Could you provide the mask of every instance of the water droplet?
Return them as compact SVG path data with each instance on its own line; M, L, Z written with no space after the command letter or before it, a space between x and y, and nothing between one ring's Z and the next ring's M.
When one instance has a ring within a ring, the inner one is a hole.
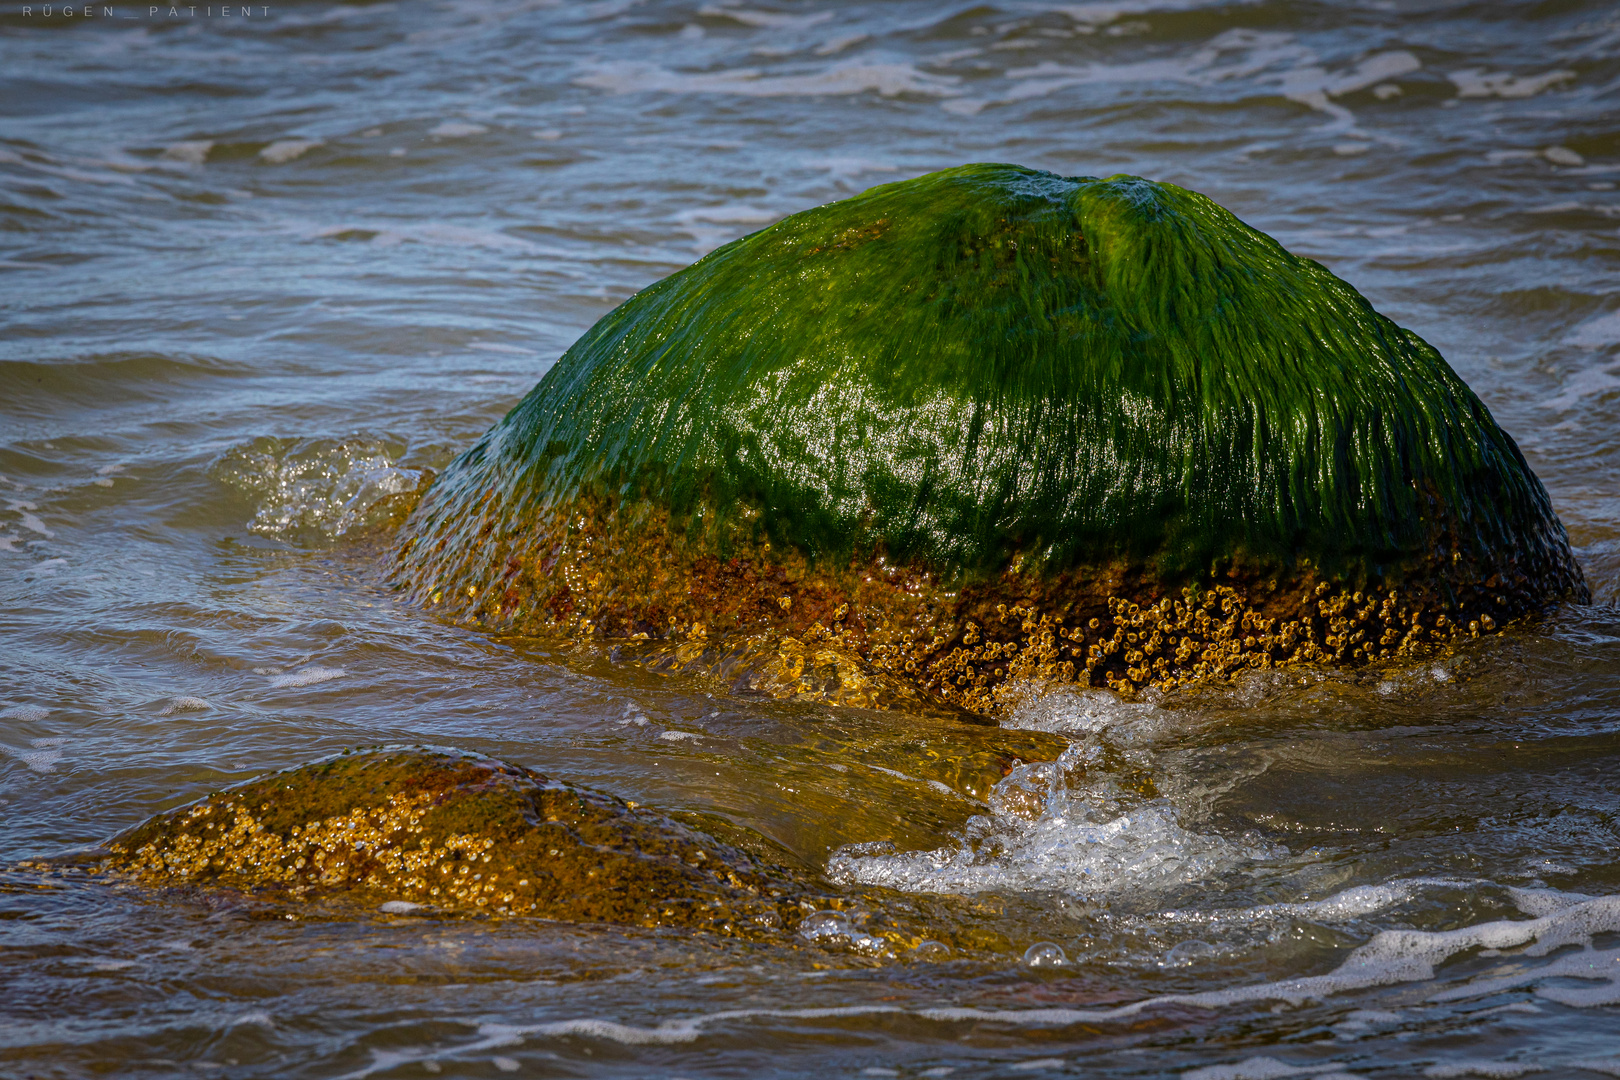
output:
M1064 967L1069 962L1065 952L1059 945L1051 942L1038 942L1028 947L1023 956L1023 963L1028 966L1038 968Z

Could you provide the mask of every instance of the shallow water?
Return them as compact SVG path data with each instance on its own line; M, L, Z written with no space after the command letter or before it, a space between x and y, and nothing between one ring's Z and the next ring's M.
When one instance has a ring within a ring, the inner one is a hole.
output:
M267 1076L1187 1075L1192 1077L1620 1075L1620 257L1620 18L1606 5L1203 3L686 5L625 3L274 4L245 18L115 4L115 18L0 12L0 258L6 327L0 353L0 862L65 852L231 782L352 745L413 740L475 748L770 842L808 869L913 895L983 948L884 955L853 918L818 917L801 949L525 922L273 921L14 867L0 875L0 1074ZM1382 310L1438 345L1520 443L1570 529L1597 602L1420 668L1354 677L1305 672L1152 703L1063 694L1032 700L1004 732L829 708L760 704L522 641L491 640L398 606L371 570L395 502L514 404L572 339L620 300L725 241L796 210L884 182L975 159L1011 161L1068 174L1136 173L1197 188L1357 285ZM982 757L1042 755L995 786L939 763L963 746Z

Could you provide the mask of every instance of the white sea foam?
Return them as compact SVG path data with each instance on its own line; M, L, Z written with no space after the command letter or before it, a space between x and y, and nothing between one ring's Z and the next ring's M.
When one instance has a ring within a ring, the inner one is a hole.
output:
M1320 66L1310 65L1293 68L1281 77L1281 86L1284 96L1316 110L1331 114L1343 121L1351 120L1349 111L1332 103L1330 99L1345 96L1386 80L1417 71L1423 66L1416 56L1404 50L1377 53L1364 59L1347 71L1335 74Z
M1135 2L1116 2L1112 0L1059 6L1051 10L1059 12L1075 22L1083 31L1092 31L1126 17L1150 14L1182 11L1207 6L1209 0L1139 0Z
M1431 995L1430 1001L1441 1002L1472 999L1529 986L1548 979L1566 978L1592 981L1593 985L1575 988L1563 986L1536 986L1537 995L1557 1003L1577 1007L1620 1004L1620 950L1586 950L1559 957L1547 965L1496 978L1482 977L1468 984ZM1547 951L1538 947L1535 952Z
M666 730L659 735L662 740L674 742L691 741L698 741L704 737L698 733L676 730Z
M829 859L828 875L840 883L874 885L916 892L976 893L991 890L1056 890L1089 896L1124 889L1158 888L1199 880L1276 852L1259 844L1196 831L1182 822L1182 811L1167 797L1147 798L1120 784L1108 770L1097 767L1106 747L1150 765L1152 740L1181 723L1175 715L1152 704L1124 702L1105 692L1060 692L1027 696L1007 722L1007 726L1062 734L1073 741L1057 761L1019 765L993 788L986 801L990 812L970 820L954 843L931 851L889 852L854 846L839 850Z
M1585 894L1563 891L1547 888L1527 888L1509 887L1506 891L1517 907L1526 914L1540 918L1593 899ZM1571 869L1560 872L1572 873Z
M260 500L257 511L246 527L263 535L289 537L311 530L333 538L382 519L392 498L415 488L421 473L395 464L400 450L376 438L360 436L344 440L322 439L300 440L262 438L228 451L213 464L213 476Z
M115 971L124 970L136 966L136 961L128 959L94 958L87 962L93 971Z
M1593 1058L1581 1059L1575 1059L1565 1062L1568 1067L1616 1077L1620 1077L1620 1057L1597 1059Z
M1090 821L1083 809L1046 815L1032 823L1001 817L976 817L959 843L931 851L864 856L841 850L829 860L828 875L840 883L872 885L918 892L974 893L992 890L1060 890L1089 895L1122 889L1163 887L1203 879L1252 859L1264 857L1268 852L1190 831L1181 825L1173 808L1163 804L1148 804L1118 816Z
M0 162L19 165L43 174L71 180L105 185L110 184L131 186L135 183L130 177L116 174L75 168L26 157L8 150L0 150Z
M294 672L273 676L268 683L273 688L303 687L342 678L346 674L343 669L312 666Z
M899 166L890 162L859 157L845 157L835 156L810 159L806 160L807 165L827 171L831 178L840 181L851 181L867 173L891 174L899 171Z
M1409 51L1397 50L1372 54L1347 69L1333 71L1319 63L1317 53L1286 33L1235 28L1221 33L1190 54L1115 64L1097 62L1075 65L1046 62L1027 68L1009 69L1006 74L1014 86L983 100L961 97L943 103L943 109L968 116L990 106L1044 97L1087 84L1180 83L1204 88L1239 80L1273 88L1282 95L1334 118L1336 129L1347 129L1353 125L1352 113L1332 100L1420 69L1421 61Z
M48 738L31 740L30 748L19 748L0 743L0 755L8 756L18 761L31 771L41 775L46 775L55 772L55 765L63 756L62 744L66 740Z
M296 139L274 141L259 151L260 158L269 163L280 164L295 160L314 148L324 145L324 140Z
M769 209L743 204L727 204L722 206L701 207L681 212L674 217L683 230L693 237L699 254L703 254L751 230L745 226L758 226L778 219L784 215Z
M50 715L51 710L35 705L22 704L7 706L0 710L0 719L17 720L28 723L36 723L45 719Z
M1470 882L1446 878L1418 878L1400 880L1378 885L1352 886L1319 900L1275 903L1244 908L1204 910L1172 910L1154 915L1154 922L1181 924L1221 925L1248 924L1277 920L1296 919L1324 922L1339 922L1355 920L1407 901L1422 887L1466 885Z
M1302 1065L1290 1064L1268 1056L1258 1056L1236 1063L1211 1066L1191 1070L1180 1075L1182 1080L1279 1080L1283 1078L1328 1071L1335 1067L1336 1062L1318 1062Z
M226 1025L227 1027L254 1026L269 1028L275 1027L275 1023L271 1014L263 1010L254 1010L231 1017Z
M1598 349L1620 343L1620 310L1590 319L1564 336L1564 343L1587 349Z
M828 909L816 912L806 917L798 928L799 936L812 943L831 948L848 950L873 957L893 957L893 948L884 937L866 933L861 927L860 915Z
M25 500L6 500L8 509L19 515L21 527L48 538L54 538L54 534L33 511L39 509L35 503Z
M1500 149L1487 152L1485 156L1486 162L1490 164L1500 164L1518 161L1533 161L1541 157L1540 152L1534 150L1514 149Z
M193 696L180 696L170 700L159 713L160 716L169 716L177 712L188 711L203 711L211 707L205 699Z
M1509 73L1487 71L1475 67L1448 73L1447 78L1457 87L1460 98L1495 97L1510 99L1530 97L1574 79L1575 71L1558 70L1537 75L1516 76Z
M1354 1038L1382 1027L1401 1023L1403 1019L1402 1013L1386 1010L1353 1010L1340 1021L1332 1026L1332 1030L1342 1038Z
M699 15L726 18L749 27L775 29L802 29L834 19L834 13L830 11L817 12L805 15L791 15L782 13L739 8L722 5L707 5L699 9Z
M1598 984L1589 989L1537 985L1539 997L1578 1008L1620 1003L1620 949L1590 950L1591 935L1620 931L1620 896L1606 896L1574 903L1547 917L1521 921L1496 921L1450 931L1389 930L1360 946L1332 973L1210 991L1162 995L1115 1007L1004 1009L951 1006L909 1009L889 1004L790 1009L738 1009L667 1020L648 1028L592 1016L526 1025L484 1024L478 1028L479 1040L457 1048L459 1054L519 1045L529 1038L586 1037L631 1045L677 1045L696 1041L712 1026L751 1020L807 1020L901 1014L945 1024L1002 1025L1016 1029L1061 1028L1081 1024L1128 1022L1146 1012L1174 1004L1209 1009L1272 1001L1294 1004L1362 989L1432 980L1436 965L1469 949L1530 947L1524 955L1540 956L1572 942L1589 948L1534 968L1515 961L1513 975L1493 979L1484 974L1467 984L1431 995L1432 1002L1475 997L1552 980L1577 979ZM1231 1065L1210 1066L1183 1075L1201 1080L1320 1075L1336 1069L1333 1061L1298 1065L1260 1056ZM370 1066L346 1075L357 1079L401 1063L443 1053L437 1049L407 1056L375 1056ZM822 912L829 936L859 929L846 913ZM1382 1014L1367 1013L1368 1019L1382 1022ZM1611 1059L1598 1059L1604 1072Z
M757 69L746 68L704 73L682 73L645 61L613 61L592 65L573 80L577 85L614 92L714 93L756 97L799 96L837 96L873 92L889 97L905 94L940 97L956 94L954 77L926 74L910 63L850 63L803 75L767 75Z
M213 140L189 140L174 143L168 146L161 155L162 159L193 165L203 164L214 145Z
M1479 1060L1466 1060L1429 1066L1422 1074L1434 1080L1455 1080L1466 1077L1481 1077L1490 1080L1514 1080L1518 1077L1549 1071L1547 1066L1533 1063Z
M870 35L865 33L856 33L837 37L829 40L812 51L819 56L834 55L855 45L870 39Z
M1565 379L1558 394L1540 402L1540 407L1558 411L1573 409L1586 399L1605 395L1620 388L1620 371L1594 367L1576 373Z
M1184 721L1178 715L1147 701L1127 702L1109 691L1061 689L1050 693L1033 687L1021 699L1003 726L1069 736L1094 736L1108 730L1142 740L1178 730Z
M460 121L452 121L446 120L429 131L429 135L441 138L458 138L472 136L487 133L489 129L485 125Z

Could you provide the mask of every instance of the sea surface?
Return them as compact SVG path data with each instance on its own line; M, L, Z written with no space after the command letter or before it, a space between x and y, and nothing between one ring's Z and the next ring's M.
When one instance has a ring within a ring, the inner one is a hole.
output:
M4 0L0 33L0 1074L7 1077L1131 1077L1620 1077L1620 12L1611 3L1013 2L414 2L63 8ZM399 499L515 404L573 339L620 301L732 238L867 187L974 160L1022 163L1067 175L1131 173L1195 188L1338 274L1441 349L1522 447L1569 529L1595 601L1414 667L1357 675L1304 671L1141 702L1072 692L1033 697L1009 723L1058 735L1059 761L1024 765L978 799L927 782L916 742L970 737L937 720L746 700L616 665L600 653L487 637L401 605L375 570ZM990 945L969 956L933 945L896 955L847 918L819 917L797 947L529 921L266 919L17 864L75 851L211 790L348 747L388 742L454 744L763 838L809 873L953 900Z

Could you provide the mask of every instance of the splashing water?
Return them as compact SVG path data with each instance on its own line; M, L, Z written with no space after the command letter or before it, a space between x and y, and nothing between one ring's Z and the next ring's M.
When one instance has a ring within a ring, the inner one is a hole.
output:
M216 479L258 500L257 510L245 527L264 536L286 539L317 535L330 539L385 521L403 496L415 491L423 476L423 471L399 467L396 463L404 451L403 444L373 437L358 436L347 439L293 439L262 437L227 451L215 462L212 472Z
M922 852L873 851L870 845L847 845L829 859L829 876L840 883L884 886L913 892L974 893L996 890L1060 891L1087 897L1121 890L1163 888L1205 879L1253 861L1278 856L1283 850L1249 835L1236 841L1187 826L1187 808L1161 790L1171 778L1154 774L1158 765L1150 745L1187 723L1183 718L1151 704L1123 702L1109 693L1062 690L1047 694L1030 694L1006 726L1058 733L1073 740L1057 761L1017 765L989 794L989 814L973 817L951 845Z

